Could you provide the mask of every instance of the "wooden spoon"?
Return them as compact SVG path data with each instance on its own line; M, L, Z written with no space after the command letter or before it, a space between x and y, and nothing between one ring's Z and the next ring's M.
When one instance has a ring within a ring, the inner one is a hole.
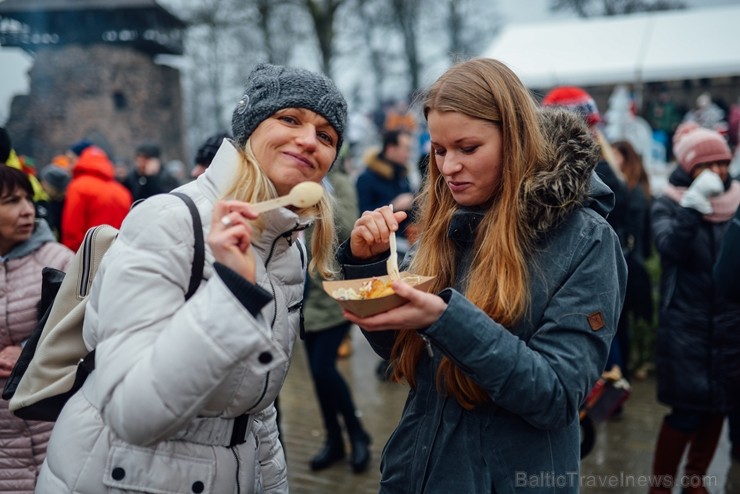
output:
M389 237L389 242L390 254L386 262L387 272L391 280L400 280L401 278L399 271L397 249L396 239L396 235L394 231L391 231ZM393 205L389 204L391 211L393 211Z
M324 193L324 189L320 184L313 182L301 182L294 186L287 195L257 203L250 205L251 209L259 214L279 207L294 206L298 208L305 208L314 205L320 201Z

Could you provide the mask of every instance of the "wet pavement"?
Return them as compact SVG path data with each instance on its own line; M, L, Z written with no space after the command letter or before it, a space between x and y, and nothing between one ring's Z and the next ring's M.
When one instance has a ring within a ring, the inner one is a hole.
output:
M291 494L353 493L360 494L378 493L380 451L397 423L407 392L404 386L380 381L376 378L374 370L379 359L372 351L358 330L352 332L354 352L351 357L340 361L340 370L350 385L364 425L372 437L372 461L367 472L353 475L347 462L342 460L325 471L313 472L308 468L309 459L317 453L323 444L323 428L301 340L296 343L292 366L280 396L281 428L287 455ZM655 396L655 383L651 377L643 381L634 382L632 395L625 405L622 417L598 424L596 428L596 442L594 448L581 464L581 492L590 494L605 493L644 494L649 490L644 483L650 473L654 446L661 421L668 408L657 403ZM708 488L711 494L740 494L740 462L730 460L730 448L726 423L721 439L708 473L710 483Z

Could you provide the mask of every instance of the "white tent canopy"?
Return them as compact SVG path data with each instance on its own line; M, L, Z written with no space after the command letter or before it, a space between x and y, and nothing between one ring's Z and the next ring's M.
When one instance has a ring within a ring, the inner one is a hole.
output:
M530 88L545 88L561 85L593 85L648 82L740 75L740 6L732 6L673 11L539 23L507 25L483 55L505 62Z

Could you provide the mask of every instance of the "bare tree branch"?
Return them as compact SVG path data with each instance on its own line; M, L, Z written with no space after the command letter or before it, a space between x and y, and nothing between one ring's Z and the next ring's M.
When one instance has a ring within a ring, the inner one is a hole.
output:
M417 36L420 13L421 0L390 0L393 12L395 16L395 20L401 32L403 39L404 52L407 60L410 79L410 84L408 94L411 94L420 88L420 80L421 66L416 37Z
M346 0L304 0L304 4L310 15L314 25L315 33L318 42L321 59L321 66L324 73L330 76L332 75L332 67L334 52L334 39L335 35L334 24L335 18L338 9Z
M550 10L554 12L563 11L571 11L584 18L588 17L605 15L607 16L620 15L641 12L645 12L673 10L686 8L686 4L680 0L551 0Z

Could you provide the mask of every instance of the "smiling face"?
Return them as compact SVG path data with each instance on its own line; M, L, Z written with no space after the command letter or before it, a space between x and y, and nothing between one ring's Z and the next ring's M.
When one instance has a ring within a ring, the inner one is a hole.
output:
M4 255L8 252L16 245L27 240L32 234L34 229L35 211L32 200L26 191L18 187L11 191L4 190L0 198L0 254Z
M336 148L339 138L336 131L324 117L310 110L297 108L288 108L279 111L260 123L250 137L250 144L261 169L274 185L279 195L285 195L297 184L305 181L320 182L326 175L337 154Z
M431 146L437 168L444 179L455 201L462 206L476 206L484 204L490 200L499 186L502 173L502 134L499 126L485 120L473 118L458 112L450 111L442 112L433 109L427 114L428 127L431 138Z

